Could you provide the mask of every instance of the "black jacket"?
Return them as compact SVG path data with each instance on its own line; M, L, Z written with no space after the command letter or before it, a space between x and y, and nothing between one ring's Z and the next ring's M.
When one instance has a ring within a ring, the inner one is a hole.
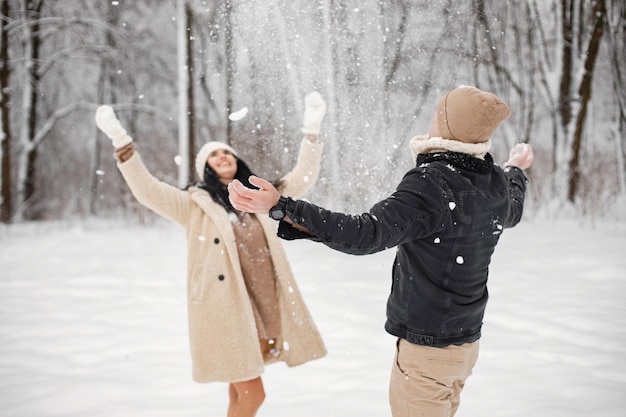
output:
M527 179L520 169L511 167L504 170L495 164L488 153L484 160L460 153L440 152L418 155L417 166L406 174L392 195L374 205L367 214L354 215L332 212L303 201L288 200L286 207L287 216L315 233L317 240L332 248L349 254L362 255L373 253L397 246L396 257L393 267L391 292L388 299L386 331L415 344L438 347L471 342L479 338L488 295L487 288L488 269L493 252L503 229L517 224L521 219ZM307 237L281 221L278 234L286 239Z

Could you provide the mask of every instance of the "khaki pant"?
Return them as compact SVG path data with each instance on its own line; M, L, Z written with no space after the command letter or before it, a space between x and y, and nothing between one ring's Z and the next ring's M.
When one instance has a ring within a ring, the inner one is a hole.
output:
M393 417L453 417L457 410L460 402L460 395L466 380L471 374L478 357L479 345L478 341L460 346L450 346L443 348L430 347L413 344L403 339L399 339L394 364L392 369L389 394L389 398Z

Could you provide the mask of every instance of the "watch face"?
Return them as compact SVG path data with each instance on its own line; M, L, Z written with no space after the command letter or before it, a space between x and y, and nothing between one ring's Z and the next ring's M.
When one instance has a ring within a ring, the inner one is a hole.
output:
M284 211L281 209L273 209L270 213L270 217L275 220L281 220L285 215Z

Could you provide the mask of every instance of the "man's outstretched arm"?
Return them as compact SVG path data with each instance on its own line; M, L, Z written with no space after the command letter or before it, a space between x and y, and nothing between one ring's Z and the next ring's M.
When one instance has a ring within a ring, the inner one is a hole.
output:
M274 186L269 182L261 178L252 175L249 179L251 184L260 188L257 190L245 187L240 181L235 180L228 185L230 203L238 210L250 213L268 214L271 209L279 203L280 195ZM311 236L315 234L302 225L296 224L286 215L280 220L289 224L294 228Z

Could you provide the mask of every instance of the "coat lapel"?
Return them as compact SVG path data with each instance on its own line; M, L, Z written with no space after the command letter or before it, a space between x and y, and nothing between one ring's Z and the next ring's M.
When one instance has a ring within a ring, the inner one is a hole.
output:
M214 201L206 191L192 186L189 190L192 198L208 217L210 217L217 230L217 234L223 239L232 265L239 265L239 255L237 249L233 228L231 224L230 214L220 205Z

